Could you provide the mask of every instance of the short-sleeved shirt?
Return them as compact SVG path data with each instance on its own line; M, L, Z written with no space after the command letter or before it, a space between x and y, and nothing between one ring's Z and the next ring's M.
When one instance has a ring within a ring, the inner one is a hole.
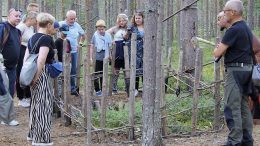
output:
M49 50L46 60L46 64L51 64L53 62L54 58L55 51L54 53L55 46L54 42L51 36L45 34L39 33L37 33L32 36L32 37L28 42L28 47L29 51L31 54L35 54L39 53L40 46L41 47L48 47L49 49ZM39 40L38 44L37 45L36 47L35 45L35 51L33 51L33 48L35 44L36 46L36 42Z
M251 31L245 22L246 21L237 21L239 22L235 22L226 32L222 40L222 43L228 46L225 56L224 62L225 64L232 63L245 63L249 64L253 63L252 58L252 33Z
M22 41L21 39L22 43L21 41L22 45L23 45L27 47L28 41L33 35L34 33L34 28L33 26L27 27L29 26L25 26L27 25L23 22L21 22L15 27L20 30L22 35Z
M84 35L85 32L84 31L80 25L76 22L75 21L73 25L69 25L69 31L67 35L67 39L70 41L71 47L71 53L73 53L77 52L78 44L78 38L83 35ZM66 24L68 25L66 21L61 21L60 23L60 27L62 24Z
M101 35L96 31L93 36L91 40L91 44L93 44L93 45L96 50L96 60L103 61L103 60L105 57L109 57L109 49L112 45L112 38L110 34L111 33L105 32L104 36Z
M4 59L4 65L7 69L11 69L16 67L20 54L20 48L21 44L20 39L21 34L20 30L19 30L15 27L10 24L11 23L5 22L3 23L7 23L5 25L5 27L10 27L9 36L5 44L5 46L3 46L2 54ZM1 35L1 37L0 40L2 37ZM2 31L1 33L3 33Z

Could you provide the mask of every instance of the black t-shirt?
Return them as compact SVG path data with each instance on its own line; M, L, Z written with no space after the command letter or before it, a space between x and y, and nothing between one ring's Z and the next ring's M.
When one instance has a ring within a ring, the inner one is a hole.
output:
M11 24L7 23L8 26L5 26L10 28L9 35L9 36L6 42L4 47L3 48L2 54L4 59L4 66L8 69L14 68L17 65L20 54L20 45L21 47L20 34L21 34L20 31L13 26Z
M224 62L225 64L230 63L249 63L247 64L253 63L252 58L252 50L251 46L252 42L252 33L251 31L245 22L246 21L239 21L235 23L226 31L226 32L222 40L222 43L228 46L225 56Z
M63 50L63 39L59 38L55 41L55 46L57 50L58 60L60 62L62 62ZM67 38L66 40L67 42L66 53L70 53L71 49L70 44L70 42Z
M37 34L34 34L28 42L28 48L31 54L35 54L39 53L40 46L41 47L48 47L49 49L49 50L46 60L46 64L51 64L53 62L54 58L54 53L55 55L54 49L55 47L54 42L51 36L45 34L39 33L35 33ZM36 47L35 45L35 50L33 53L33 48L37 41L38 41L39 39L39 41L37 45Z

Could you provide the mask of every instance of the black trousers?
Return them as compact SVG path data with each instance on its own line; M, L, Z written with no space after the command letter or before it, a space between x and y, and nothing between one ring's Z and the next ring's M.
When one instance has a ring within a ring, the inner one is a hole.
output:
M24 99L22 98L27 98L31 97L30 89L31 88L27 87L23 89L20 87L20 83L19 82L21 70L23 65L23 61L26 49L26 46L21 45L20 52L20 58L19 56L18 64L16 70L17 79L16 82L16 88L17 96L19 99L20 100Z
M95 72L99 72L94 74L97 75L101 75L100 79L99 77L95 77L94 84L95 90L96 92L102 90L102 75L103 71L102 73L103 69L103 61L96 60L95 71Z

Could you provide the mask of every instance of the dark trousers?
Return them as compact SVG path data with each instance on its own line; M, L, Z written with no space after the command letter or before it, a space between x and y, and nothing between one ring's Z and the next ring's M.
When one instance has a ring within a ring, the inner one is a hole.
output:
M19 99L20 100L24 99L22 98L27 98L31 97L30 88L28 87L24 88L24 89L20 87L19 79L20 77L21 70L23 65L23 61L26 49L26 46L21 45L20 54L19 61L18 59L18 64L16 70L17 77L16 84L16 88L17 96Z
M15 67L11 69L7 69L6 67L6 72L9 79L9 91L11 96L14 97L15 84L16 78L16 68Z
M102 90L102 76L99 78L100 77L95 77L94 84L95 90L96 92ZM103 61L96 60L95 71L95 72L99 72L94 75L98 76L96 75L102 75L103 68Z
M136 77L135 88L137 91L139 89L139 85L140 79L141 78L143 82L143 77Z
M224 109L225 119L228 127L230 131L228 137L228 144L226 145L239 145L252 146L253 144L253 139L252 135L253 125L252 117L248 104L248 96L245 91L241 92L240 85L237 81L243 82L244 81L248 81L246 77L251 75L252 66L245 66L243 67L230 67L226 68L225 79L225 83L224 104ZM245 78L240 78L240 81L235 75L236 72L240 74L244 72L247 72L243 74Z

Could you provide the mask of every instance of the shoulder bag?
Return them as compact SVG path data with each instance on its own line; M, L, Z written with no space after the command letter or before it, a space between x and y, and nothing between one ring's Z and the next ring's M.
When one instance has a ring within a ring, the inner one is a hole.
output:
M45 35L42 35L37 41L34 45L32 50L32 54L31 52L28 57L23 64L20 75L20 81L19 79L20 85L23 88L30 85L37 71L37 59L39 54L35 54L35 51L40 39ZM30 38L29 42L30 40L30 45L32 48L31 40Z

